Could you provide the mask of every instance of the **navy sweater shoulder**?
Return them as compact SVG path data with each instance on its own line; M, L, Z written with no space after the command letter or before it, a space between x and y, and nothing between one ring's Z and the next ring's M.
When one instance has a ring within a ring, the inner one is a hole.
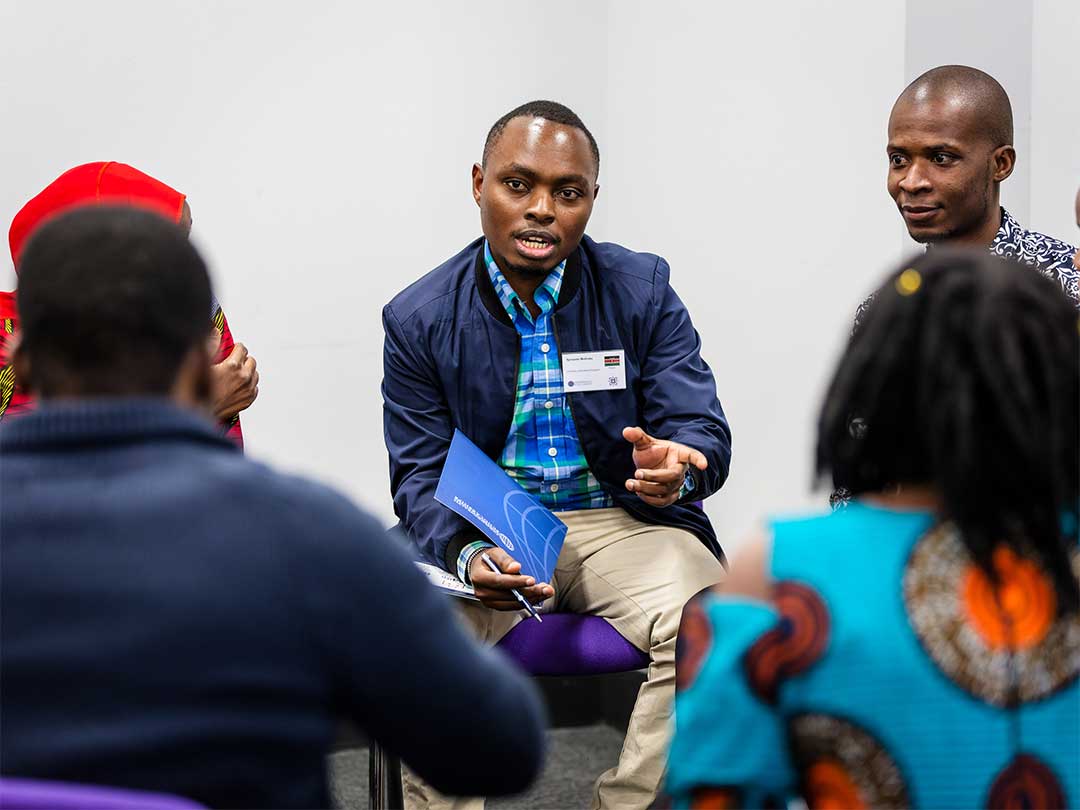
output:
M0 715L0 769L7 775L96 783L181 794L214 807L329 807L324 760L341 719L351 719L445 792L493 795L521 790L539 770L542 750L542 712L531 684L463 634L446 604L375 521L325 486L277 472L243 457L198 419L158 402L44 409L0 428L0 541L4 563L0 571Z

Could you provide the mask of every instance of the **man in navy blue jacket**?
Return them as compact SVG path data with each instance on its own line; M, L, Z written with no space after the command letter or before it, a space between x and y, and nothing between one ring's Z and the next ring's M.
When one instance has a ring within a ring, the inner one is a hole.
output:
M324 761L340 719L350 718L445 791L521 791L540 770L543 714L531 684L468 638L441 598L374 521L325 486L274 472L243 457L210 418L209 280L204 264L180 228L148 212L97 208L74 212L44 226L25 252L18 291L23 337L15 359L18 375L40 397L40 409L0 428L0 717L0 768L4 775L90 783L174 793L217 807L330 807Z
M482 604L461 606L477 636L493 644L523 616L508 589L516 588L547 609L600 615L651 658L648 680L640 691L618 766L599 778L594 806L626 808L649 806L661 782L673 698L675 639L682 607L688 598L722 577L722 553L710 523L697 503L723 486L730 463L730 433L688 312L669 284L669 267L662 258L592 241L584 233L598 190L599 151L592 135L574 112L554 102L531 102L499 118L488 135L482 163L473 166L473 195L480 209L484 236L400 293L384 308L384 424L396 514L423 556L473 585ZM455 427L461 430L525 488L557 513L570 528L551 584L520 575L520 564L433 498ZM413 805L433 807L449 804L417 780L408 779L407 797ZM494 574L481 563L485 551L504 573ZM579 372L602 358L602 374Z

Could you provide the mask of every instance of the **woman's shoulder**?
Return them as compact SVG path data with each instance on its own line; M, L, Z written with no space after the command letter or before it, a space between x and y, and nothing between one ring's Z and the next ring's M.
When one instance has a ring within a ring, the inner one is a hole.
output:
M835 583L845 578L865 576L869 572L883 573L906 558L914 542L934 524L933 516L926 512L891 510L854 501L840 510L777 516L765 520L740 544L733 556L728 578L718 590L719 594L766 602L772 601L777 581L818 581Z

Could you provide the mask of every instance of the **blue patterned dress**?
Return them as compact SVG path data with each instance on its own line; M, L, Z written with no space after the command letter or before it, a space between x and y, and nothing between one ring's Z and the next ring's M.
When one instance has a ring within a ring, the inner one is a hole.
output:
M671 751L667 789L675 807L782 807L792 795L801 795L810 807L1076 807L1080 799L1080 621L1057 615L1055 590L1036 564L1001 547L993 559L1002 583L998 591L972 562L952 527L936 525L929 514L889 510L854 500L847 509L824 516L773 523L773 596L770 605L706 591L686 606L680 633L677 669L676 733Z

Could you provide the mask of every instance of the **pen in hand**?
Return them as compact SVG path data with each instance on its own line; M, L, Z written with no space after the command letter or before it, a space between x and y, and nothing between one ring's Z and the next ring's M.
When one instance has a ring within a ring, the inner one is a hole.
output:
M510 589L513 595L537 621L543 623L539 614L523 595L517 589ZM490 570L497 574L503 573L491 559L487 553L481 553L481 558Z

